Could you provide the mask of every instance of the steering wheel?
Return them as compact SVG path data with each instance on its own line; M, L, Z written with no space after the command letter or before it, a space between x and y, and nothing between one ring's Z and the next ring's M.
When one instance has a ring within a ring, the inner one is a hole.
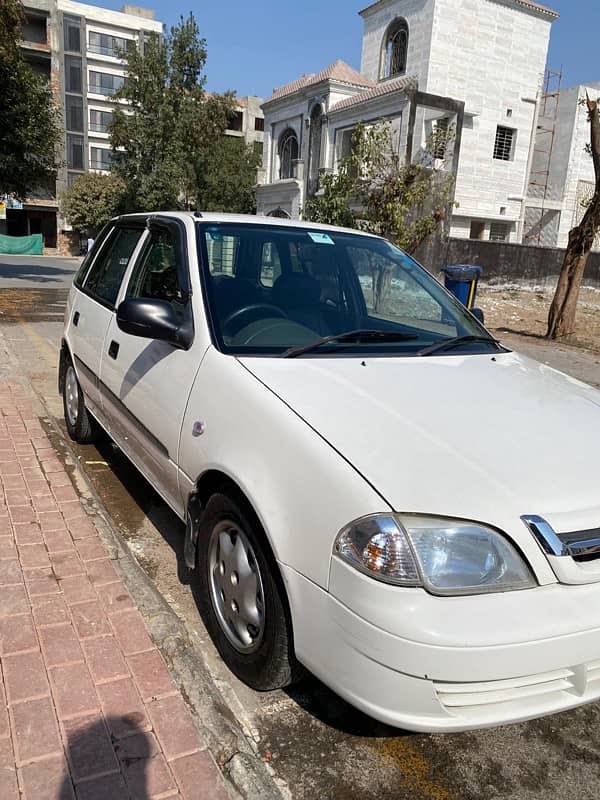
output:
M287 316L281 308L267 303L256 303L244 306L231 312L224 320L222 324L223 331L228 333L228 335L232 335L256 319L260 319L263 315L257 312L265 311L269 312L268 316L273 316L281 318L287 318ZM234 331L228 330L234 321L238 322Z

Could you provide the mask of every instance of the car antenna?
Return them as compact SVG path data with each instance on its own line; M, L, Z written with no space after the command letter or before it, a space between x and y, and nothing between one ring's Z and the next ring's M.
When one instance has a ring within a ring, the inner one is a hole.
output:
M195 210L194 213L194 217L197 218L202 218L202 214L199 210Z

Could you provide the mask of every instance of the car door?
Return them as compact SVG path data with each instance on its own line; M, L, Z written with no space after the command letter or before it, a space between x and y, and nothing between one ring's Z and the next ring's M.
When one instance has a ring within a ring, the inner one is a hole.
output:
M178 513L182 513L182 503L178 487L177 458L180 431L186 404L202 355L193 340L188 350L180 349L169 343L132 335L121 331L114 316L110 322L101 360L102 399L110 421L112 435L164 498ZM149 233L131 270L127 285L120 298L149 298L169 301L182 324L193 325L193 320L185 223L180 218L154 217L149 223Z
M85 261L74 283L65 336L70 348L78 378L86 399L86 404L93 414L105 423L99 386L100 365L104 342L123 278L143 231L143 224L121 221L104 230L101 239L94 250L89 262Z

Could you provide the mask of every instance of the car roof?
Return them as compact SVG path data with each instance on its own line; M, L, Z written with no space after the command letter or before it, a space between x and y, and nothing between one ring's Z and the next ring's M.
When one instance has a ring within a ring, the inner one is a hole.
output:
M376 235L353 229L317 223L260 215L249 215L211 212L201 212L162 211L156 212L129 214L118 217L119 220L134 219L146 219L150 217L162 217L175 218L183 220L190 219L197 223L205 223L209 222L220 223L253 224L263 225L269 227L287 227L296 229L317 231L318 230L348 233L373 238L381 238Z

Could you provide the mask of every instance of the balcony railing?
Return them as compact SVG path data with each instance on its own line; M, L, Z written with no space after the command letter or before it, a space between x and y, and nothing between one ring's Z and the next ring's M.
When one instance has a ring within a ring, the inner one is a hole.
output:
M89 131L93 132L104 133L108 133L109 122L105 124L99 123L95 123L89 122Z

